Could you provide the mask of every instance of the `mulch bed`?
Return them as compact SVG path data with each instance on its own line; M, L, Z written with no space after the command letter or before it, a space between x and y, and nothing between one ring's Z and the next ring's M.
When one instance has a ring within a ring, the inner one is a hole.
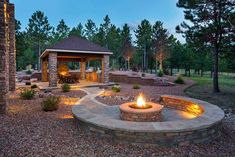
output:
M181 147L173 147L171 148L145 145L146 146L141 145L123 144L114 143L108 138L100 138L80 128L72 117L71 108L73 104L67 104L61 103L59 109L53 112L42 112L40 103L43 98L36 98L32 100L21 100L17 93L11 95L9 99L9 107L6 115L0 115L0 157L47 157L51 156L70 157L76 156L91 157L96 156L100 157L107 156L125 157L129 156L133 157L140 156L144 156L148 157L153 156L173 156L177 157L184 156L186 157L191 156L235 156L235 143L231 136L235 136L234 132L227 132L213 142L206 144L200 144ZM81 97L85 95L85 93L81 91L76 91L76 97ZM68 92L64 98L66 99L73 98ZM230 128L231 124L228 120L225 128Z

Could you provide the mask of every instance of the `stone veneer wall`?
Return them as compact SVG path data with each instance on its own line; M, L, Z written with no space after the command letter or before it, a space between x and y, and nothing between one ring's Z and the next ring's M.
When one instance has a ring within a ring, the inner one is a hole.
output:
M102 82L106 84L107 83L109 83L109 55L104 55L102 61Z
M110 139L111 141L116 142L124 143L145 144L153 144L159 146L185 146L190 144L207 143L219 137L221 134L222 127L221 122L214 124L213 125L206 128L201 128L203 129L185 131L173 132L169 131L158 133L160 132L134 132L126 130L127 131L115 129L109 129L93 124L89 124L82 121L76 121L76 122L78 126L83 128L88 133L96 134L99 137L106 137Z
M87 62L83 61L81 62L80 63L80 79L83 80L85 79L85 76L86 72L85 74L86 70L86 63Z
M160 99L161 105L162 103L165 107L172 108L172 109L184 111L193 115L197 116L201 115L204 111L204 109L199 105L195 103L184 99L176 98L175 98L171 96L164 95L160 97L161 101Z
M58 80L57 71L57 53L55 52L50 52L49 55L49 87L57 87L57 78Z
M1 0L0 3L0 113L5 113L6 109L7 102L6 101L6 94L10 91L14 91L15 89L15 37L15 26L14 9L14 5L10 3L9 4L9 0Z

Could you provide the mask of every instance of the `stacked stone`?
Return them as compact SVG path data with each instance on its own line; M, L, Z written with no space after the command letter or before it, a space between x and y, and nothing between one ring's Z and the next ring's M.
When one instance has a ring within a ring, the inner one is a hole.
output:
M1 0L0 3L0 113L5 113L6 109L6 94L10 91L14 91L15 89L15 37L15 26L14 9L14 5L10 4L8 0Z
M50 52L49 55L49 87L57 87L57 78L58 80L57 73L57 53L55 52Z
M102 82L106 84L109 83L109 55L104 55L102 61L102 71L103 69L102 74Z
M125 103L119 106L120 112L120 119L123 120L128 121L145 122L155 122L162 121L162 117L161 114L163 107L162 105L150 102L147 102L148 105L152 107L145 109L140 109L132 108L133 102L128 102L130 103Z
M85 79L85 77L86 71L85 73L86 69L86 63L84 59L82 59L82 61L80 63L80 79L83 80Z
M163 106L169 107L167 108L172 108L172 109L184 111L193 115L197 116L201 115L204 111L204 109L198 104L196 104L190 101L183 99L177 98L170 96L164 95L166 96L161 96L161 103L165 105Z

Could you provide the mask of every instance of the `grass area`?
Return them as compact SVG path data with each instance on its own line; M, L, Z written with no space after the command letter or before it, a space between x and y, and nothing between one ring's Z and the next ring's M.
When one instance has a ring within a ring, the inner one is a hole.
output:
M185 90L185 93L189 96L195 98L201 99L217 105L221 107L222 108L235 108L235 98L234 100L235 94L235 78L233 77L224 76L220 76L219 83L221 92L219 93L213 93L212 79L208 76L201 77L199 76L194 76L192 77L188 78L193 80L197 83L196 84L189 88Z

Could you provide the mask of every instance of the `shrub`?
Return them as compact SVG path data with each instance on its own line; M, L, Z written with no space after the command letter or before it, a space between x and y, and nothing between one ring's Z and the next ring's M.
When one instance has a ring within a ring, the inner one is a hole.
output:
M117 93L118 92L122 91L121 90L121 87L117 85L115 85L112 87L112 91Z
M138 84L134 84L133 87L133 89L140 89L140 86Z
M175 81L174 82L178 84L184 84L185 83L183 77L179 75Z
M45 98L42 103L42 110L45 111L53 111L57 110L59 106L60 98L55 96L49 96Z
M158 76L161 77L164 75L163 71L161 69L158 73Z
M25 85L31 85L31 82L26 82Z
M25 90L21 92L20 96L22 99L29 100L33 98L35 94L35 91L33 90Z
M35 84L30 87L33 89L37 88L39 87Z
M69 92L71 88L69 84L66 83L61 86L63 92Z

